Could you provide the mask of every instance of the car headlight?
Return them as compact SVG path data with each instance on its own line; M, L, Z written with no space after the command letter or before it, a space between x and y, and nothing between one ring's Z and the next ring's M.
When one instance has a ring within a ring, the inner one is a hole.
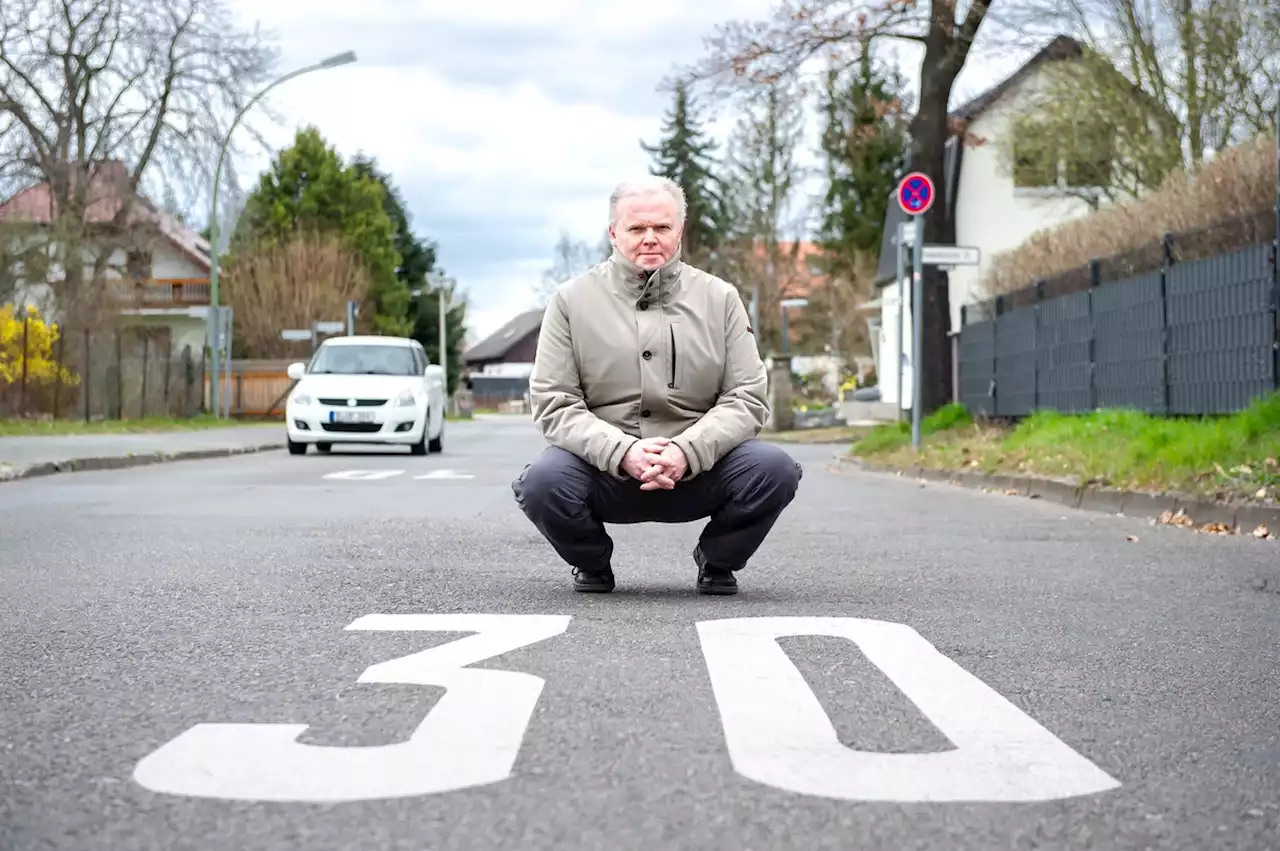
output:
M416 402L416 397L412 391L406 390L399 394L396 398L396 407L406 407L413 406Z
M293 404L301 406L305 406L311 404L311 398L305 394L297 394L292 399Z

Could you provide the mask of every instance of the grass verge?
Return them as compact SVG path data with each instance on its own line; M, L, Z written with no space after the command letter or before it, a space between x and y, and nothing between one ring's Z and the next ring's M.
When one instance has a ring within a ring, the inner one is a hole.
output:
M852 446L851 454L895 466L914 465L938 469L968 469L988 473L1012 473L1153 492L1174 491L1222 499L1275 500L1280 497L1280 393L1274 393L1233 415L1211 418L1165 418L1127 410L1104 410L1079 416L1042 411L1024 419L1012 428L974 422L962 405L949 405L922 421L922 449L917 454L911 446L909 425L896 423L879 426Z
M185 431L258 425L280 425L280 421L217 419L210 415L202 415L190 418L166 418L160 417L86 422L71 420L0 419L0 436L34 436L147 433Z

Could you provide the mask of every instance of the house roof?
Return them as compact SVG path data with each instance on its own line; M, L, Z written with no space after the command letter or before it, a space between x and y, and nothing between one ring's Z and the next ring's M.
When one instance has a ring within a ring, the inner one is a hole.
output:
M972 121L1032 75L1039 67L1048 62L1082 57L1086 48L1078 40L1059 34L1008 77L949 113L949 117L967 122ZM896 278L895 244L898 225L908 219L897 203L895 188L887 208L875 286L881 288ZM948 216L954 215L960 169L964 153L963 139L954 135L947 141L946 170L941 202ZM909 172L912 168L909 156L903 173Z
M462 353L465 362L493 361L502 359L512 347L540 328L545 311L541 309L533 309L520 314L507 322L497 331Z
M1022 83L1046 62L1080 58L1084 55L1084 46L1077 40L1065 35L1059 35L1053 39L1008 77L962 105L950 113L951 117L967 121L971 121L999 100L1007 93Z
M211 268L210 254L211 248L207 240L166 212L156 207L148 198L138 195L130 209L130 224L147 224L155 227L161 235L200 268L207 271ZM127 167L119 161L107 161L92 169L90 180L90 200L85 213L88 224L105 224L112 221L120 211L128 181ZM39 225L51 224L55 214L53 196L46 181L21 190L0 204L0 219L17 220Z
M785 268L776 271L776 278L782 282L787 297L807 297L825 285L826 277L813 267L814 261L820 259L824 253L822 247L816 243L808 241L778 241L779 254L783 260ZM752 253L762 272L767 269L768 259L768 249L762 240L754 245Z

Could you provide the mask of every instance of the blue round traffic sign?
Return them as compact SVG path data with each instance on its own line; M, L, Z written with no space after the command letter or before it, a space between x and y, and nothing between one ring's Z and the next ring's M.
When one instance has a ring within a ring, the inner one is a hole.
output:
M928 211L933 204L935 193L934 185L931 179L925 174L921 172L912 172L904 177L899 184L897 194L898 203L903 211L910 215L920 215Z

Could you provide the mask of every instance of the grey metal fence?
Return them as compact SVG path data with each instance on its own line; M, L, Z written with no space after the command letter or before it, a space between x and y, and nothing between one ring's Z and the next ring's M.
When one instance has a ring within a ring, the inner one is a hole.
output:
M1276 213L1267 211L1190 233L1166 235L1161 242L1097 261L984 303L964 306L959 345L959 399L971 412L991 417L1020 417L1042 409L1078 414L1101 408L1129 408L1154 414L1193 415L1230 413L1248 406L1255 398L1280 389L1280 278L1276 264Z

